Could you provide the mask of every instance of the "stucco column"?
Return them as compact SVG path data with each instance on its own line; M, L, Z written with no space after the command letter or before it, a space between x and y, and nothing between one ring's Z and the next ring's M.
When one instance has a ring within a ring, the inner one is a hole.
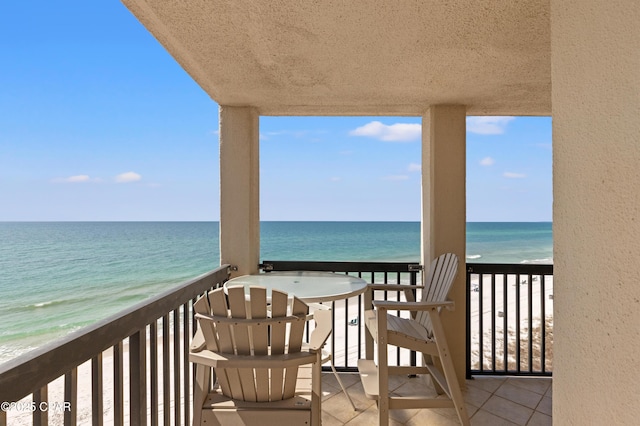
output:
M231 107L220 105L220 114L220 248L221 262L237 266L238 270L233 275L251 274L258 271L260 248L259 213L259 116L256 109L251 107Z
M572 425L595 424L637 424L640 420L640 280L638 270L640 259L640 47L640 3L632 1L568 0L551 0L552 111L553 115L554 271L553 419L554 423Z
M421 255L422 263L426 269L435 257L447 252L455 253L459 259L459 271L449 298L455 302L455 310L444 312L444 326L457 375L461 385L465 385L466 314L465 279L466 222L466 107L457 105L438 105L430 107L423 117L422 148L422 210Z

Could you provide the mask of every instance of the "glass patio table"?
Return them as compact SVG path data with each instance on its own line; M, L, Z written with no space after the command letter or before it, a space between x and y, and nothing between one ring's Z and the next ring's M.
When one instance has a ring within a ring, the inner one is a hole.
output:
M327 302L349 298L363 293L367 287L366 281L360 278L347 275L328 272L306 271L283 271L241 276L231 279L224 284L225 292L230 288L244 286L246 294L248 295L250 286L261 286L269 290L276 289L288 293L290 297L294 295L306 303L312 303Z

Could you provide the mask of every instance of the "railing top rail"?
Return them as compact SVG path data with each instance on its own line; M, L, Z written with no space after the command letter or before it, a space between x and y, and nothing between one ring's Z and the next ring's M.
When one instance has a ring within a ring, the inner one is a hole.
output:
M544 275L553 275L553 264L535 264L529 263L507 264L485 263L466 263L467 273L476 273L521 274Z
M218 268L186 282L163 293L125 309L118 313L34 350L0 365L0 401L16 401L64 374L110 347L130 336L184 303L196 297L229 277L229 265L223 265Z
M296 270L309 270L320 271L343 272L415 272L416 268L420 266L418 262L348 262L332 261L328 262L322 261L276 261L264 260L260 266L265 270L281 271Z

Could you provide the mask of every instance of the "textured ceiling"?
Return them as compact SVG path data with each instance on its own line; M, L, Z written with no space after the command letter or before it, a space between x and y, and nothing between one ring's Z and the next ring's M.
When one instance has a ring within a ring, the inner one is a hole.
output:
M548 0L441 0L421 1L383 0L355 1L245 0L121 0L210 96L221 105L256 106L262 115L421 115L431 104L465 104L469 115L551 115L550 25Z

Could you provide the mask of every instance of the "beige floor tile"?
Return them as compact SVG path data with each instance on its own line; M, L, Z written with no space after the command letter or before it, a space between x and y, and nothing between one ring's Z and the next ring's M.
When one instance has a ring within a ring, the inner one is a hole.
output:
M401 386L414 379L416 379L412 377L408 377L407 375L390 375L388 380L389 382L389 388L391 392L400 386Z
M550 397L544 396L536 408L536 411L551 416L552 414L552 400Z
M511 426L516 424L536 426L551 425L551 380L534 378L503 378L481 377L467 382L467 388L464 393L466 405L472 425ZM323 424L330 426L341 425L357 426L364 425L374 425L378 423L377 407L375 401L365 398L358 374L339 373L358 409L355 413L338 386L332 373L323 373ZM432 425L455 425L459 423L455 409L413 409L411 410L390 410L390 422L392 426L407 425L411 426ZM422 375L415 379L404 376L390 376L390 388L394 387L395 394L406 395L422 391L429 388ZM535 406L536 412L526 406L532 406L533 398L540 402Z
M322 410L328 413L343 423L348 422L362 412L360 411L354 411L353 408L342 393L337 393L326 400L322 402ZM359 403L354 399L357 408L360 408Z
M363 411L372 405L375 404L375 400L367 398L364 392L361 382L357 382L346 389L351 398L359 411ZM343 394L342 397L346 402L346 399ZM338 397L341 393L337 395Z
M541 413L539 412L535 412L528 423L527 426L551 426L552 424L552 417Z
M323 377L322 383L322 387L323 401L332 396L342 391L340 390L342 389L337 388L326 382Z
M322 416L322 422L323 426L341 426L345 424L331 415L324 410L323 409Z
M399 410L390 410L390 418L402 424L405 424L421 410L419 409L401 409Z
M534 392L524 388L513 385L511 381L507 381L493 394L533 409L537 407L543 396L542 394Z
M347 388L360 381L359 375L352 373L338 373L340 378L343 383L343 385ZM333 373L331 372L323 372L323 383L327 383L334 387L339 388L339 385Z
M362 412L357 416L347 423L345 423L345 426L369 426L378 424L379 419L378 414L377 408L375 405ZM403 424L390 417L389 424L391 426L403 426Z
M431 379L427 379L423 376L407 379L404 383L397 387L393 392L395 395L402 396L412 396L416 395L423 396L426 398L436 398L438 395L433 386L430 380Z
M476 386L467 386L467 389L464 391L463 396L466 403L472 405L476 407L480 407L490 398L492 394L491 392Z
M494 395L481 407L481 411L486 411L500 417L520 425L525 425L533 413L533 410L524 406L500 397Z
M513 426L516 424L505 419L483 410L479 410L471 419L471 426Z
M518 387L543 395L547 392L551 385L551 378L507 378L507 383L512 385Z
M458 418L457 410L453 408L437 408L431 410L441 415L452 419L457 420ZM466 404L467 412L468 417L471 418L479 408Z
M455 419L448 416L444 416L435 410L427 409L422 409L414 416L408 421L406 423L407 426L421 426L425 425L434 426L457 426L461 424L455 417Z
M467 388L472 387L481 389L492 393L496 391L506 380L505 378L485 377L477 377L472 380L466 380Z

